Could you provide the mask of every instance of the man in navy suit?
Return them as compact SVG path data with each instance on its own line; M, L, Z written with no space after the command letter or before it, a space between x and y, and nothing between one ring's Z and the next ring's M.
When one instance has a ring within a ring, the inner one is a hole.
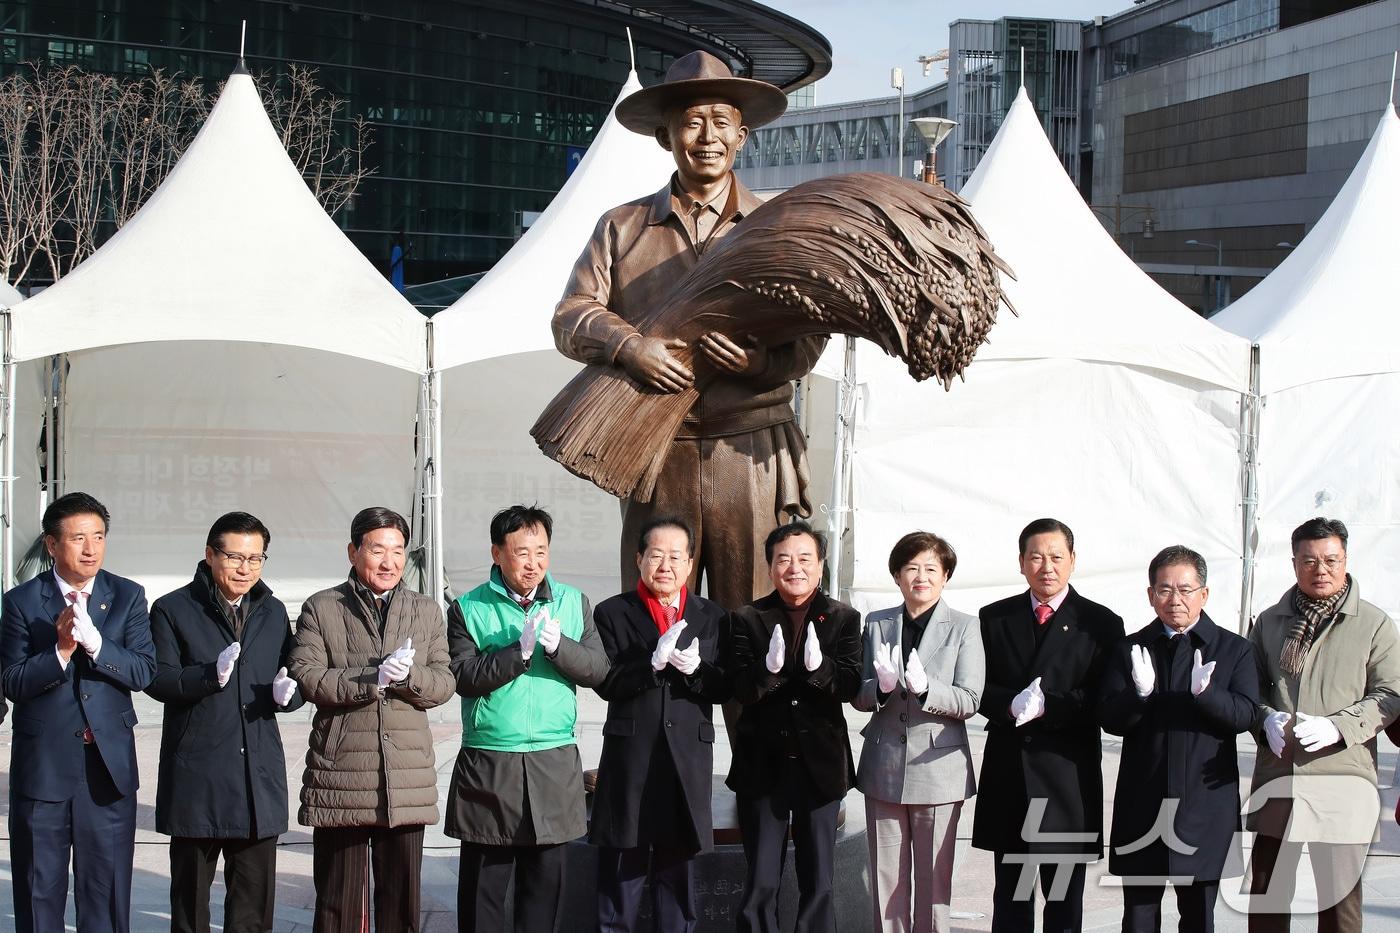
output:
M1034 882L1038 879L1045 898L1043 933L1078 933L1082 926L1082 897L1087 863L1102 858L1102 813L1101 734L1095 710L1101 676L1113 649L1124 636L1123 620L1107 608L1083 597L1068 583L1075 566L1074 535L1067 525L1050 517L1031 522L1019 535L1019 565L1030 589L981 608L980 615L987 673L979 710L988 721L972 838L973 847L992 851L994 859L993 933L1015 933L1035 929Z
M137 721L130 694L146 687L155 672L155 656L144 591L135 583L101 570L110 515L101 503L85 493L69 493L52 502L43 515L44 542L54 568L5 593L0 617L0 677L5 695L14 703L9 825L16 929L19 933L62 931L71 851L78 933L127 933L129 924L138 777L133 728Z

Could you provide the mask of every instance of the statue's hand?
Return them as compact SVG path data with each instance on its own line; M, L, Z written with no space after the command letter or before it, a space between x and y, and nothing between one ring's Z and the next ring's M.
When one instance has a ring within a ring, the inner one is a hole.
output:
M617 360L624 370L640 383L665 393L676 393L689 388L694 382L693 373L671 354L671 350L681 349L686 346L684 340L639 336L625 342L619 350Z
M768 361L768 349L752 338L741 344L718 332L710 332L699 339L697 345L707 361L719 369L739 375L751 376L760 373L766 368Z

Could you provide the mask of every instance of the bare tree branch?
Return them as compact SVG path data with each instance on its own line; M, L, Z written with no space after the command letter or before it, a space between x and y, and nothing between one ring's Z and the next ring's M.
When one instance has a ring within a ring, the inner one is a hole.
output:
M207 90L202 82L157 71L132 79L89 73L73 66L59 68L34 65L0 79L0 275L18 285L41 273L55 282L94 251L110 229L128 221L166 177L199 130L222 87ZM362 117L345 118L345 101L324 91L313 70L292 64L285 74L260 78L260 93L285 149L310 189L331 215L343 208L372 169L364 164L372 133Z

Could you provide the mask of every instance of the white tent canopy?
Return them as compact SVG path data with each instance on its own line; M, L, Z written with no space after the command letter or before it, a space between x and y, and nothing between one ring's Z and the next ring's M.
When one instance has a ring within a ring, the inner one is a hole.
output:
M1060 164L1023 89L963 194L1017 278L1002 282L1020 317L1003 312L962 384L945 394L939 385L913 383L901 364L862 344L859 367L864 393L854 444L852 502L856 511L853 599L864 608L897 601L885 560L897 537L919 527L949 538L961 555L949 598L965 612L1024 587L1016 561L1016 535L1029 520L1050 514L1074 528L1079 561L1075 582L1091 597L1121 612L1133 630L1149 618L1145 597L1147 561L1164 546L1181 542L1202 552L1212 567L1212 616L1230 627L1236 624L1240 550L1238 419L1248 380L1249 344L1203 321L1164 292L1132 263L1092 215Z
M1400 559L1400 488L1393 474L1400 457L1400 435L1386 427L1400 407L1400 324L1393 279L1394 219L1400 212L1400 119L1388 105L1367 148L1328 210L1279 267L1251 291L1212 320L1258 344L1258 393L1261 397L1257 450L1260 507L1254 532L1257 548L1253 612L1273 604L1295 580L1289 563L1291 530L1312 516L1323 515L1344 520L1352 535L1349 564L1364 597L1400 617L1400 581L1393 572Z
M539 503L557 519L552 561L563 577L597 599L617 592L620 516L616 500L542 455L527 431L551 398L581 366L557 353L549 323L574 265L604 211L660 189L675 168L671 156L652 139L628 131L610 114L568 181L534 225L476 286L433 319L433 366L441 383L442 433L440 473L451 494L443 500L442 528L452 530L445 543L445 572L458 593L484 580L490 568L488 522L496 510L513 503ZM633 73L618 96L618 101L641 87Z
M426 355L425 322L345 237L321 208L280 144L250 77L241 69L231 76L201 131L158 190L123 228L69 275L12 312L11 361L68 354L62 442L66 452L62 491L85 490L107 503L114 515L108 566L143 581L155 596L187 580L213 518L238 508L258 514L273 530L272 559L265 575L284 599L295 599L344 575L349 519L358 508L383 504L409 514L414 486L414 421Z
M23 300L23 296L7 282L0 280L0 307L7 308L12 308Z
M104 245L59 282L29 300L14 314L11 353L16 361L99 347L154 341L255 341L338 353L422 373L427 365L423 318L353 246L316 201L280 143L250 76L243 70L233 73L195 140L148 202Z
M1400 201L1400 120L1388 105L1358 164L1330 206L1307 235L1274 271L1242 298L1213 317L1213 322L1260 345L1260 394L1265 395L1334 378L1400 371L1400 313L1396 313L1393 269L1395 261L1395 212Z

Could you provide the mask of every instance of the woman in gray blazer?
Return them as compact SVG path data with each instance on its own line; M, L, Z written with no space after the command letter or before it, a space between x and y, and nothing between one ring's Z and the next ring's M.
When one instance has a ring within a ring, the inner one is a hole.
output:
M923 933L951 930L949 911L956 831L963 801L975 794L976 786L965 723L978 709L984 678L984 656L978 618L951 609L941 595L956 566L956 554L945 540L928 532L912 532L895 543L888 567L903 596L903 605L870 614L865 623L863 683L853 706L873 714L863 733L864 738L856 784L865 796L875 918L873 929L885 933Z

